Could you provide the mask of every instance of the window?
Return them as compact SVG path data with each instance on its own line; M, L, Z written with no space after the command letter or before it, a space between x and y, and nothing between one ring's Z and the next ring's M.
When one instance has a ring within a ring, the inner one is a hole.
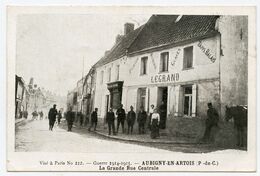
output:
M138 91L138 96L139 100L138 101L138 105L137 109L140 110L141 107L145 108L146 106L146 88L139 88Z
M167 52L163 52L165 53L161 53L160 62L160 72L164 72L168 71L168 67L169 57L169 53Z
M183 69L185 69L192 68L193 64L193 46L188 47L184 48L184 52L183 65Z
M148 57L142 57L141 60L141 75L143 75L147 74L147 65Z
M120 66L118 64L116 67L116 80L118 81L119 80L119 76Z
M188 87L183 87L184 89L184 115L189 116L193 115L192 114L192 86L186 86Z
M106 81L110 82L111 80L111 68L108 68L108 80Z
M100 74L100 84L103 84L104 71L101 71Z

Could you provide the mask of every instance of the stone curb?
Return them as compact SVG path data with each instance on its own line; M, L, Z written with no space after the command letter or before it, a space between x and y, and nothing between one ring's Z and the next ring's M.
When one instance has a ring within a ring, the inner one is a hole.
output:
M15 122L15 126L18 125L20 125L24 123L28 123L33 121L33 119L28 119L30 120L26 119L25 119Z
M101 136L117 140L125 141L130 142L144 143L147 144L184 144L191 145L198 144L200 143L192 142L185 142L169 141L144 141L133 139L127 139L111 135L108 135L98 131L90 131Z

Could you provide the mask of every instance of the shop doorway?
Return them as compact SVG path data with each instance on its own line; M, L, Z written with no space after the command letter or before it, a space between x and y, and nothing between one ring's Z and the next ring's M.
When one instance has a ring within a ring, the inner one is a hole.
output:
M185 86L184 88L183 86L184 92L184 105L183 103L184 116L188 116L191 117L192 113L192 86Z
M160 127L161 129L165 129L166 127L167 112L168 96L168 88L166 87L159 87L158 90L158 98L157 105L158 103L158 108L160 115L161 120L160 121Z

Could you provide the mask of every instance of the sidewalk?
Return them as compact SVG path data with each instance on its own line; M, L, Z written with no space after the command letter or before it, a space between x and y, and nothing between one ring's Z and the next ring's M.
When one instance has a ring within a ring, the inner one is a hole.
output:
M15 125L20 125L24 123L27 123L33 121L33 119L19 118L20 119L15 119Z
M183 137L175 137L170 134L167 130L160 130L160 137L156 139L151 139L150 134L150 130L146 129L146 134L138 134L136 128L131 136L131 134L125 134L127 133L122 134L121 127L118 134L114 135L108 135L108 126L98 125L96 131L92 130L94 129L92 128L91 132L95 133L101 136L113 139L118 140L133 142L146 143L155 144L198 144L197 140L193 138ZM88 128L88 126L83 127L79 127L79 125L78 124L74 124L76 128Z

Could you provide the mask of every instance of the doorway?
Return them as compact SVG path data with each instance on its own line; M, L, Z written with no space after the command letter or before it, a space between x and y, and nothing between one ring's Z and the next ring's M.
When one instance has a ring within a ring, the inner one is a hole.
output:
M159 87L158 90L158 101L157 101L159 113L160 113L160 122L159 126L161 129L165 129L166 128L167 112L168 95L168 88L166 87Z

